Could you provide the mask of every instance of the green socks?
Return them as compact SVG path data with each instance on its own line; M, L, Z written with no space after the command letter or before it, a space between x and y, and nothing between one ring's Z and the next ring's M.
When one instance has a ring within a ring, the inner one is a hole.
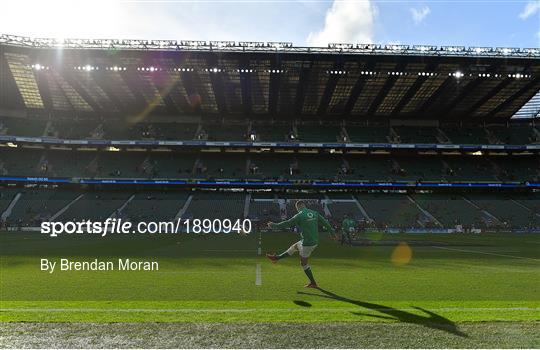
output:
M311 269L309 265L307 265L303 267L304 271L306 275L309 279L312 284L316 284L316 283L313 276Z

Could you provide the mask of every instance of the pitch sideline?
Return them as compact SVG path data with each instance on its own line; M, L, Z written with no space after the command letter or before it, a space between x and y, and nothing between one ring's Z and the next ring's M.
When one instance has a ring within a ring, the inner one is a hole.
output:
M517 258L518 259L531 260L536 262L540 262L540 259L531 258L512 255L502 254L472 250L458 249L445 247L437 246L432 246L433 248L446 250L453 251L470 253L474 253L487 255L491 255L503 257Z

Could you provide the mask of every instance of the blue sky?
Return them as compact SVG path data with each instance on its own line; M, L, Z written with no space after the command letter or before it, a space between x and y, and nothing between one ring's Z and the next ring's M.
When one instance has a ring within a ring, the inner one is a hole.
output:
M274 0L251 1L245 0L195 1L186 0L138 1L95 0L91 1L65 0L44 1L36 0L6 0L3 4L4 10L0 14L0 32L36 37L176 39L254 41L291 41L297 46L324 46L329 42L364 43L386 43L510 47L540 47L540 0L508 1L469 0L421 1L375 0L329 0L296 1Z

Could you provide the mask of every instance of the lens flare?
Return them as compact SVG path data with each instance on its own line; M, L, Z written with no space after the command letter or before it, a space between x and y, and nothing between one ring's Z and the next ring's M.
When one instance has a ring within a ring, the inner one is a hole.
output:
M391 258L392 263L397 266L402 266L407 264L411 261L412 257L412 251L409 245L405 242L400 242L397 247L395 247L392 253Z

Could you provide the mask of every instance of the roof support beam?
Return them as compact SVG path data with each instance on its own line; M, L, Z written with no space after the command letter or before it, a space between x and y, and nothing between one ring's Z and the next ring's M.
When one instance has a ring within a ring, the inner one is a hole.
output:
M371 116L375 114L381 104L395 84L399 77L400 76L390 76L386 81L383 86L379 91L377 95L370 105L370 106L367 112L367 115ZM395 68L397 72L405 70L406 63L401 63Z
M493 116L509 107L514 101L529 90L536 86L534 85L540 84L540 77L536 77L516 92L510 97L496 107L484 116L487 118L493 117ZM517 109L521 108L520 105Z
M320 116L325 114L328 108L331 99L337 84L341 75L335 74L329 74L329 78L325 87L324 93L321 98L317 113ZM344 65L342 61L338 61L334 63L332 70L337 71L342 71Z
M269 94L268 113L273 116L277 114L277 108L279 97L279 90L281 79L282 74L278 73L270 73L269 90ZM281 69L280 67L275 69Z
M425 114L425 113L445 92L451 88L455 87L456 83L456 78L447 77L444 81L434 93L429 97L423 103L417 110L418 111L414 112L420 116Z
M248 117L252 115L252 103L251 88L252 84L251 73L240 73L240 80L242 100L243 110L245 116ZM249 59L245 56L240 63L242 69L249 69L250 65Z
M295 104L294 108L295 118L299 117L302 113L303 106L307 89L307 85L309 81L310 69L311 63L308 67L302 67L300 73L299 78L299 82L297 88L296 95Z
M95 72L94 79L97 84L106 94L110 101L112 101L118 110L122 110L126 107L124 103L119 99L117 97L113 90L111 88L104 75L108 73L102 71L98 71L100 72Z
M71 85L71 86L80 96L93 110L94 112L98 113L102 113L103 111L102 109L96 102L80 85L70 72L64 70L64 76L67 83Z
M45 108L50 110L54 110L52 99L48 82L48 79L43 74L51 74L50 78L53 79L55 78L52 75L54 73L42 72L42 74L35 74L36 81L38 88L39 93L43 102ZM71 108L73 109L68 99L66 99Z
M180 72L180 78L182 82L186 92L187 96L187 101L189 105L193 112L197 112L202 113L201 105L195 101L194 96L198 95L198 91L196 91L195 86L193 80L193 76L194 72Z
M370 76L368 75L360 75L351 91L351 92L343 111L343 116L349 116L367 81ZM364 70L367 71L371 71L375 68L375 63L371 60L366 66Z
M146 106L146 100L139 88L141 84L139 77L139 73L131 72L125 72L120 72L120 76L126 84L129 89L133 95L135 99L133 109L136 110L143 110Z
M476 78L475 80L466 85L464 89L459 93L457 97L453 99L450 103L444 106L441 106L442 110L440 116L444 117L448 116L457 105L462 102L462 101L468 94L479 86L488 79L485 78ZM492 73L498 70L500 66L500 62L499 64L495 64L490 66L484 73Z
M414 83L409 87L407 91L400 100L395 106L391 113L391 116L394 116L401 112L402 109L409 103L411 98L413 98L421 87L430 76L418 76ZM430 63L425 69L428 73L433 71L437 69L438 64Z
M509 78L505 78L507 79L502 80L498 85L487 93L484 97L477 101L474 105L469 108L465 114L466 116L471 115L479 108L492 98L503 89L509 85L512 81L513 80Z
M270 73L269 81L268 102L268 114L274 117L277 113L277 109L279 97L279 92L282 73ZM281 71L281 63L280 56L277 54L271 57L270 62L270 70L276 70Z
M221 73L217 72L216 73L208 72L209 75L216 102L218 110L221 116L223 116L227 113L226 102L225 104L224 86L222 77ZM216 55L211 55L207 57L207 63L209 67L218 67L218 61Z
M168 114L179 114L180 112L169 94L168 93L164 95L162 93L162 98L164 102L165 106L165 109Z
M67 94L65 90L60 83L56 75L52 75L51 78L51 79L55 81L61 92L64 97L69 104L71 108L73 111L77 111L77 110L76 106L73 105ZM59 75L58 77L61 79L61 78Z
M478 78L466 85L452 101L444 106L441 106L440 117L443 118L449 115L452 110L468 95L486 80L482 78L478 79Z

